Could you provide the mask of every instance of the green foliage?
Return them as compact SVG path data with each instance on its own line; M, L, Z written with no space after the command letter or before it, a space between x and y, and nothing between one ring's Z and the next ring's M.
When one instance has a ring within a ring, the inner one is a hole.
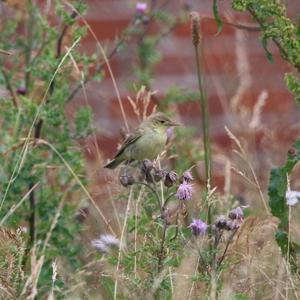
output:
M262 31L261 36L261 42L267 57L271 61L273 61L272 53L268 50L268 45L270 41L274 42L278 48L283 58L293 65L300 72L300 43L299 26L292 19L288 17L286 7L283 1L271 0L232 0L232 8L238 11L248 11L260 26ZM294 95L298 103L299 101L299 79L293 75L289 74L285 77L288 88Z
M81 107L77 112L75 117L76 133L76 137L84 137L88 135L92 132L92 129L90 125L91 124L92 116L92 112L90 107Z
M216 33L220 33L221 32L223 27L223 23L220 17L218 9L218 0L213 0L213 11L214 17L217 23L218 27L218 32Z
M285 81L289 90L292 94L294 94L296 100L300 105L300 82L299 77L293 74L286 74L285 77Z
M59 257L64 261L66 269L73 272L79 268L81 264L80 258L81 248L79 237L80 228L74 217L80 203L81 197L78 184L61 159L51 148L52 146L70 166L76 175L82 178L84 174L84 160L78 144L71 133L70 125L65 113L65 102L69 95L72 82L70 75L72 63L67 59L65 63L59 70L45 98L45 92L65 50L63 46L58 50L61 34L60 25L51 24L38 6L31 6L29 0L27 9L30 13L27 25L22 23L24 19L17 18L10 20L4 24L0 40L0 48L17 51L21 59L12 58L6 68L1 69L0 85L7 86L7 80L15 91L20 87L25 88L25 95L18 95L16 108L10 97L6 99L0 99L0 120L1 124L0 139L0 221L4 218L10 209L17 204L33 185L38 184L31 194L5 221L4 226L16 229L21 226L33 227L33 232L29 229L24 237L26 251L23 260L24 279L19 282L19 289L30 276L30 252L33 241L36 246L35 255L38 260L44 254L44 260L39 277L38 284L39 298L44 298L49 292L52 282L52 262ZM60 1L56 1L56 13L63 25L74 27L74 34L67 43L69 48L78 37L84 36L86 31L70 13ZM86 137L91 131L91 123L92 114L90 108L83 108L77 112L75 124L76 130L76 138ZM77 63L82 65L85 73L93 59L73 50L72 54ZM22 25L30 26L32 36L26 36L14 30ZM56 284L62 293L67 286L63 278L58 278ZM85 6L77 4L76 8L81 12L85 11ZM46 237L50 234L48 244L44 245ZM76 195L75 200L71 200L71 195ZM24 147L28 140L28 148ZM62 297L57 294L58 300Z
M285 164L283 167L277 168L272 169L270 177L268 193L269 193L269 203L271 210L272 214L277 217L280 221L276 235L276 239L284 255L287 253L288 245L288 240L287 235L289 229L288 226L288 218L289 212L285 196L287 188L287 177L292 171L294 167L300 159L300 140L294 144L293 150L288 156Z

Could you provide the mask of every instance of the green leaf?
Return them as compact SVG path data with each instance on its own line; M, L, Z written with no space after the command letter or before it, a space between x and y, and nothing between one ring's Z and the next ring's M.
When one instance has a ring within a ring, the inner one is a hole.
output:
M289 91L294 95L296 100L299 105L300 103L300 80L296 75L292 74L285 74L285 80Z
M276 240L277 242L280 247L283 254L286 255L288 250L288 236L286 232L279 230L278 230L275 235Z
M280 168L275 168L271 170L270 180L269 185L268 191L269 195L269 203L271 210L272 214L280 219L279 228L287 229L288 221L288 208L286 204L285 194L287 187L287 175L291 172L293 168L300 159L300 139L294 143L292 153L288 154L288 157L284 166Z
M270 63L274 63L274 61L272 53L269 51L268 46L268 38L264 36L261 39L261 43L263 48L265 51L266 56Z
M277 242L281 249L283 255L287 254L288 244L288 219L289 213L285 195L287 188L287 175L290 174L294 167L300 159L300 139L294 143L293 147L289 153L285 165L282 167L272 169L271 172L268 191L269 197L269 204L271 209L271 213L276 217L279 218L280 222L278 226L278 230L275 236ZM290 249L297 249L300 247L294 243L290 243ZM293 255L292 250L290 255Z
M288 209L286 204L285 195L287 185L286 168L277 168L271 170L270 180L268 192L269 194L269 204L271 209L271 213L275 216L279 218L281 222L279 226L283 228L287 228L288 222Z
M215 19L217 23L218 29L217 34L218 34L222 31L223 25L223 23L220 17L218 9L218 0L213 0L213 14Z

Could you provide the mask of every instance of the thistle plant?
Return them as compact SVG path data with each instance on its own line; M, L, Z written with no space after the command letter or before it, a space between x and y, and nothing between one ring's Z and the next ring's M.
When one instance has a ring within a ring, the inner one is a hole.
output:
M145 159L137 167L129 165L120 170L119 179L120 184L128 190L128 201L122 234L119 238L102 236L97 240L92 241L93 246L102 253L111 262L116 262L118 271L122 268L122 276L130 278L134 275L133 284L139 284L144 289L144 293L149 293L147 286L156 285L155 280L161 277L161 281L152 292L155 299L160 299L170 294L170 283L165 274L167 268L176 268L184 256L185 244L190 243L195 246L199 244L199 240L206 240L212 245L212 249L204 244L199 250L200 260L198 270L198 277L205 276L211 277L212 267L217 277L225 266L228 250L234 238L244 219L244 207L238 207L230 211L227 217L223 216L216 217L214 223L208 223L198 218L190 220L189 213L196 214L188 210L189 203L195 195L193 186L194 178L190 169L185 171L180 175L175 171L162 168L160 162ZM115 278L114 293L110 296L115 299L125 292L118 285L120 274ZM148 270L148 275L142 280L140 276L143 269ZM135 201L135 208L129 208L130 199ZM119 244L119 252L108 250L114 247ZM135 296L139 297L143 294L143 290Z
M193 191L192 185L193 177L189 170L185 172L180 176L174 171L169 171L164 168L160 168L159 164L148 159L144 159L138 168L130 167L126 167L126 171L122 170L119 179L121 185L133 191L137 198L140 193L145 194L142 201L137 204L142 208L136 208L134 216L128 218L128 238L131 242L127 244L127 254L122 256L121 264L127 264L126 275L135 270L137 262L146 268L147 261L152 262L152 266L148 266L151 270L150 276L145 280L150 282L164 270L166 266L176 266L176 260L180 258L180 252L184 241L183 230L189 230L184 224L186 216L186 203L191 200ZM137 243L140 235L146 234L149 239L144 245L139 243L135 250L129 245L133 245L131 231L136 231L135 236L135 243ZM156 299L166 294L169 288L160 287L154 292ZM101 241L93 242L96 247L105 248ZM134 260L135 264L128 263L135 258L140 252L138 261ZM143 260L143 255L148 256L147 260ZM171 258L175 255L177 257L175 261ZM151 247L151 241L155 243ZM138 273L136 273L137 278L138 280Z

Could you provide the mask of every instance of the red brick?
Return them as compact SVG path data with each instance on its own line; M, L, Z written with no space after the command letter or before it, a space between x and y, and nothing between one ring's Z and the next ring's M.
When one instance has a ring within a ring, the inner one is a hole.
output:
M236 91L240 83L237 71L236 50L236 30L233 26L224 24L223 31L217 36L217 25L211 14L211 1L205 0L199 3L193 2L193 9L202 12L201 28L203 36L203 65L211 117L213 141L224 148L231 147L231 142L223 128L227 121L220 100L221 96L229 106L229 101ZM269 96L263 109L262 121L267 121L266 126L273 126L272 118L279 118L284 114L277 126L274 126L274 130L282 131L292 122L286 117L295 112L295 105L293 97L287 92L283 78L284 73L289 71L289 66L280 56L276 47L270 42L270 49L274 55L275 64L269 63L259 41L259 33L245 32L245 45L249 61L252 83L242 96L241 104L253 109L262 90L267 89ZM159 94L154 101L162 101L165 92L172 85L181 86L185 89L194 91L198 90L193 47L190 36L190 22L188 21L175 29L174 33L163 39L158 47L162 55L162 61L154 69L154 78L151 84L152 89L158 89ZM95 118L107 123L105 128L111 128L111 136L100 136L98 142L101 149L109 158L115 152L118 141L120 141L119 128L124 125L118 101L110 78L106 70L105 80L89 85L88 94L89 102L92 106L95 114ZM116 34L120 34L127 25L135 7L128 1L100 1L92 0L93 5L88 15L90 23L102 45L110 49ZM123 101L125 111L132 129L138 123L135 115L127 100L128 89L126 84L134 80L134 75L130 74L132 61L137 61L135 40L130 45L112 59L110 63L118 84ZM178 110L183 119L189 124L199 126L200 122L200 108L199 102L190 102L178 105ZM234 23L255 24L248 13L237 13L232 11L225 2L221 2L220 11L222 18L227 19L226 11L231 11ZM244 138L250 135L246 120L239 120L240 116L235 116L237 120L230 120L239 130L234 133ZM90 34L83 42L83 50L92 53L95 49L95 42ZM153 24L149 29L148 33L155 33L160 31L160 24ZM262 132L258 131L255 137L260 145L264 137ZM111 16L107 15L104 10L109 11L113 7L119 11L113 11ZM103 7L99 16L95 9ZM221 86L221 91L217 89L216 82ZM80 101L84 101L81 95ZM243 121L243 125L237 123ZM176 4L171 3L170 7Z
M129 20L119 20L109 21L111 20L103 21L99 21L89 20L88 22L94 33L100 42L104 42L102 41L108 39L115 40L116 36L120 36L123 30L128 26L129 22ZM88 40L94 40L94 38L90 32L86 38Z
M179 104L177 105L179 113L184 117L186 118L191 117L197 117L201 118L201 108L200 99L196 99L198 100ZM215 115L224 114L223 109L219 99L217 96L213 96L208 98L209 112L211 116Z
M118 145L122 142L122 138L120 133L119 132L118 136L114 135L106 135L104 134L100 135L96 135L96 142L94 136L91 136L85 139L80 141L80 144L83 149L88 160L92 161L97 159L98 157L98 152L99 150L101 156L104 160L105 161L112 158L113 156L117 151Z
M201 27L200 25L201 32L200 32L202 36L211 35L216 35L218 30L216 21L212 18L205 18L201 20ZM189 21L187 22L177 26L174 31L175 34L179 36L191 36L191 26ZM223 27L222 31L219 35L219 36L224 35L229 35L233 34L235 30L234 27L226 24L224 24Z

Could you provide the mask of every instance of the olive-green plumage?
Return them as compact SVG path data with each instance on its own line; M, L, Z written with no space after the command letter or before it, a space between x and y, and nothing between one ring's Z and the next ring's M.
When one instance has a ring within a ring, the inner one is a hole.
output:
M115 156L113 160L103 167L113 169L123 162L141 161L145 159L155 159L163 150L166 144L167 138L167 128L178 125L169 119L165 114L160 112L153 114L143 121L135 131L131 135L126 138L121 147Z

